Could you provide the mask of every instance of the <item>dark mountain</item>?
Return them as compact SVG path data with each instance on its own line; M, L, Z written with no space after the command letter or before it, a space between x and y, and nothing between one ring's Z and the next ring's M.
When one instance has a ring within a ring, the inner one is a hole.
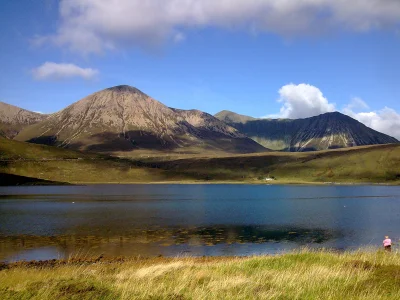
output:
M106 89L95 93L50 116L44 121L29 127L20 132L16 140L53 145L75 149L102 152L129 152L138 149L201 152L206 150L213 151L222 151L234 153L242 153L266 151L266 149L233 128L213 116L196 110L187 111L170 108L159 102L133 87L123 85Z
M2 136L10 139L15 137L23 128L28 126L39 122L47 118L47 115L37 113L26 110L0 101L0 136Z
M338 112L328 113L313 117L302 119L256 119L231 112L223 111L215 115L215 116L248 136L265 147L275 150L296 151L307 151L331 149L357 146L394 143L399 142L394 138L376 131L355 120L348 116Z

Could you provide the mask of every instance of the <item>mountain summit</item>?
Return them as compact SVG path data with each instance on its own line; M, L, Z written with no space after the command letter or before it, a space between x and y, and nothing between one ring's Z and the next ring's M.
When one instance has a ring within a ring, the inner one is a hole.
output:
M0 102L0 136L8 138L14 138L23 128L27 126L41 121L47 118L47 115L42 114L33 112L2 102Z
M214 115L218 118L245 134L265 147L275 150L298 151L305 151L322 150L367 145L398 143L396 139L385 134L376 131L370 128L346 115L336 112L322 114L318 116L301 119L257 119L241 115L228 111L224 111Z
M265 151L266 149L228 125L209 114L198 111L187 111L170 108L133 87L125 85L120 85L97 92L83 99L52 115L44 121L29 127L22 131L16 138L17 140L41 143L83 150L106 152L131 151L137 149L198 151L207 150L216 151L220 150L235 153L240 153Z

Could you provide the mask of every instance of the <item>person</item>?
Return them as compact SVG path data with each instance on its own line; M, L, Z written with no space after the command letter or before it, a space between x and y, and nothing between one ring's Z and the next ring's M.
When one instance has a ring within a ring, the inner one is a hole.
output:
M385 240L383 240L383 245L385 250L389 252L391 252L391 248L392 242L390 238L388 237L390 236L385 236Z

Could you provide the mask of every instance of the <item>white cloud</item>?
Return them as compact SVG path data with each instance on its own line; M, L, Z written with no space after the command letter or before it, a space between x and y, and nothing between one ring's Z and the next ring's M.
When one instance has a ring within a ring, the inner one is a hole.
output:
M388 28L394 31L399 30L400 10L400 1L396 0L262 0L126 0L61 0L59 8L60 18L60 24L56 33L48 37L37 37L38 42L51 41L61 46L68 46L71 50L83 53L97 53L122 46L140 46L145 47L158 45L168 39L172 40L176 39L176 32L186 29L213 27L228 29L243 29L252 32L268 32L286 36L309 34L317 34L332 30L367 31L375 29Z
M42 80L54 79L58 80L59 79L63 79L75 77L80 77L86 80L94 79L98 74L98 70L89 68L82 68L76 65L63 63L45 62L44 64L32 70L32 73L35 79Z
M353 111L348 109L342 112L357 120L369 127L380 132L387 134L396 138L400 141L400 114L393 109L386 107L380 110L368 112L359 112L357 113Z
M284 103L280 110L280 114L278 116L282 118L304 118L321 114L323 113L335 111L335 104L329 103L327 99L323 95L323 93L316 87L305 83L297 85L293 84L286 85L282 87L279 91L280 97L278 102Z
M362 99L358 97L353 97L349 104L347 104L343 110L343 111L350 110L354 111L354 110L358 111L359 110L365 109L369 109L368 103L367 105Z

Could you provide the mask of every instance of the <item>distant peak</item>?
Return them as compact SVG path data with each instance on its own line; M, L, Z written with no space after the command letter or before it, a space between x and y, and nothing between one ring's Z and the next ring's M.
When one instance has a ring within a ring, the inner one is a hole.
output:
M323 117L338 118L342 119L346 118L353 119L347 115L337 111L333 111L335 112L330 112L324 113L318 116L315 117Z
M330 112L324 113L327 115L343 115L343 114L337 111L333 111L335 112Z
M214 115L215 116L221 116L234 115L238 115L240 114L227 110L223 110L219 112Z
M116 92L125 92L130 93L141 94L146 95L143 92L136 88L128 85L120 85L112 87L106 89L106 90Z
M248 121L255 120L257 119L249 116L238 114L234 112L227 110L223 110L213 116L225 122L232 123L245 123Z

